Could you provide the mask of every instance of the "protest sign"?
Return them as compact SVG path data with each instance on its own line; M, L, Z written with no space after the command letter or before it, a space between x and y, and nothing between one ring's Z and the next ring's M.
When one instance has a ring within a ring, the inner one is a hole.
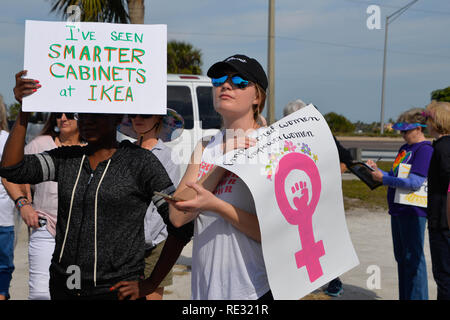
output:
M338 154L336 145L326 121L314 106L310 105L256 132L257 145L248 149L240 149L232 151L215 159L214 163L230 171L241 178L248 186L254 199L262 236L262 244L264 259L271 289L275 299L299 299L359 264L346 225L343 202L341 178ZM225 184L223 192L227 192Z
M23 111L60 112L162 114L166 114L167 68L167 25L136 25L101 23L80 23L36 21L26 21L25 30L25 42L24 69L29 71L26 77L38 80L42 86L37 92L23 99Z
M396 190L394 198L394 202L400 204L417 206L427 208L427 200L428 186L426 179L418 190L412 190L400 188L396 188ZM409 164L400 163L398 169L398 178L407 178L411 169L411 165Z

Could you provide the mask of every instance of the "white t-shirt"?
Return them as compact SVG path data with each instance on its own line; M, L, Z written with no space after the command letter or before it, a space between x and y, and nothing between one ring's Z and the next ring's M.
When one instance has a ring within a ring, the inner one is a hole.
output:
M253 240L237 229L215 212L201 212L195 221L192 260L192 275L191 288L192 298L196 300L234 300L257 299L270 290L267 277L261 244ZM244 182L238 177L228 171L214 192L217 197L245 211L256 214L254 202L250 191ZM221 154L222 133L218 133L204 150L199 174L199 178L212 168L212 159Z
M14 201L10 197L6 190L0 181L0 226L4 227L11 226L15 226L14 219L15 208ZM8 137L8 132L1 130L0 133L0 158L1 158L6 141Z

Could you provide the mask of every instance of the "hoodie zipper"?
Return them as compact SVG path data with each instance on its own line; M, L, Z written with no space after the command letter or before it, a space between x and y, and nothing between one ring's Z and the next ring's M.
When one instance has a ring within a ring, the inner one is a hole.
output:
M94 172L92 172L89 178L87 185L90 185L92 179L94 174L92 173Z

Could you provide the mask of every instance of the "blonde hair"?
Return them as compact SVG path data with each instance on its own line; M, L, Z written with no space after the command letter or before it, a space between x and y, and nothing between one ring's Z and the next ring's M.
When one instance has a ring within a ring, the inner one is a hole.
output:
M7 118L7 112L5 103L2 95L0 95L0 130L9 131L9 128Z
M260 117L260 115L264 108L265 107L266 93L259 85L255 83L255 88L257 96L260 100L259 104L254 104L253 107L253 117L255 121L258 121Z
M402 113L398 118L397 122L416 123L422 124L425 125L427 120L425 114L424 116L424 111L426 111L422 108L412 108Z
M428 116L428 122L433 128L436 132L442 135L450 134L450 102L445 102L433 100L426 108Z

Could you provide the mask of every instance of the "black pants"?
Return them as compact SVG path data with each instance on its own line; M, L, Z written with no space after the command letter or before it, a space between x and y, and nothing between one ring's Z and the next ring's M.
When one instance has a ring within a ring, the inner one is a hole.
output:
M432 264L432 269L433 275L437 285L437 300L450 300L450 231L433 231L429 230L429 240Z
M257 301L272 301L274 300L271 290L269 290L269 291L259 298L258 297Z
M82 284L80 289L69 289L67 283L67 277L58 274L50 271L50 279L49 283L50 295L52 300L118 300L117 290L112 292L109 289L110 285L105 285L94 287L90 285L84 285Z

